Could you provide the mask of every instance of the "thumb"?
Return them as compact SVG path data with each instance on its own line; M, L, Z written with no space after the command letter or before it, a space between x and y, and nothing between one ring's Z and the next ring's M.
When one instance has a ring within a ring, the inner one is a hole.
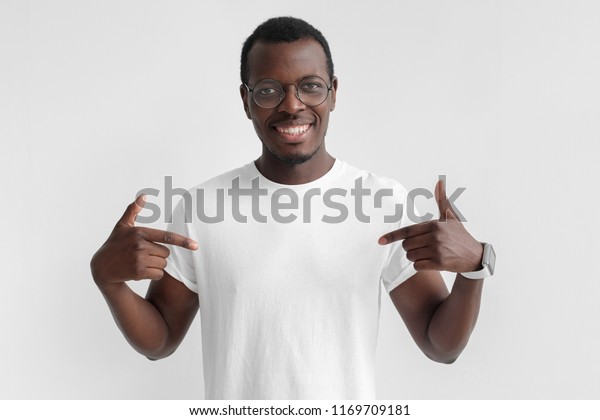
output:
M146 196L142 194L136 198L136 200L127 207L124 213L120 219L117 223L117 226L128 227L134 227L136 218L143 208L146 202Z
M439 220L442 221L449 219L457 219L456 215L453 210L451 205L447 198L445 186L445 177L439 179L436 185L435 190L435 196L437 203L440 215Z

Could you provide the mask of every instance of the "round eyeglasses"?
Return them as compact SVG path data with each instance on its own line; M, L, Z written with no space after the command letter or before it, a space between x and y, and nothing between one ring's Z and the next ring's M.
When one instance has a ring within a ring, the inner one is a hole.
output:
M283 86L279 81L271 79L265 79L260 81L252 88L245 84L246 89L250 92L255 103L259 106L266 109L271 109L277 107L283 100L286 94ZM311 76L303 79L295 86L296 90L296 98L306 105L312 107L320 105L327 99L329 92L332 88L321 78L317 76Z

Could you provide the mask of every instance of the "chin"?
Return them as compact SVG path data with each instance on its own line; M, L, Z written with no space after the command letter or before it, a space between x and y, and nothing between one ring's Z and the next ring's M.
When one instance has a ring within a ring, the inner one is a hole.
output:
M283 154L271 151L271 152L277 159L286 164L291 165L302 164L312 159L315 154L320 150L322 143L320 143L318 147L313 151L309 153L301 153L303 152Z
M304 163L311 159L313 155L294 155L292 156L286 156L278 157L283 163L291 165L300 164Z

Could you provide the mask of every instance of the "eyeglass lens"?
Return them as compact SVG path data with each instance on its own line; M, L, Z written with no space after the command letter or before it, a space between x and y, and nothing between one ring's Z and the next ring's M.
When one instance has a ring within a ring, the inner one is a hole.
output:
M296 87L297 95L298 99L308 106L317 106L324 102L328 94L329 88L324 80L316 76L312 76L302 80ZM279 105L285 96L285 91L280 82L270 79L266 79L259 82L253 89L253 98L258 105L265 108L273 108Z

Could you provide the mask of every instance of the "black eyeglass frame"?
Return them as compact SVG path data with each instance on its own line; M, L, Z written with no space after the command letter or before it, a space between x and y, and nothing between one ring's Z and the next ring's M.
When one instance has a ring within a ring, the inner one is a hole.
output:
M273 109L280 105L286 95L285 87L291 85L295 86L295 97L300 101L307 106L312 107L319 106L325 102L329 96L329 92L333 89L333 83L329 86L325 80L318 76L307 76L301 80L298 84L291 84L284 85L277 80L273 79L263 79L259 81L251 88L247 84L243 83L244 86L248 91L251 95L252 99L256 105L264 109ZM298 87L299 84L300 86L306 79L317 78L323 81L327 89L327 93L324 98L319 104L313 105L306 104L300 97ZM255 98L253 93L257 85L265 81L272 81L277 83L282 87L282 91L279 100L276 105L270 107L266 107L259 104Z

